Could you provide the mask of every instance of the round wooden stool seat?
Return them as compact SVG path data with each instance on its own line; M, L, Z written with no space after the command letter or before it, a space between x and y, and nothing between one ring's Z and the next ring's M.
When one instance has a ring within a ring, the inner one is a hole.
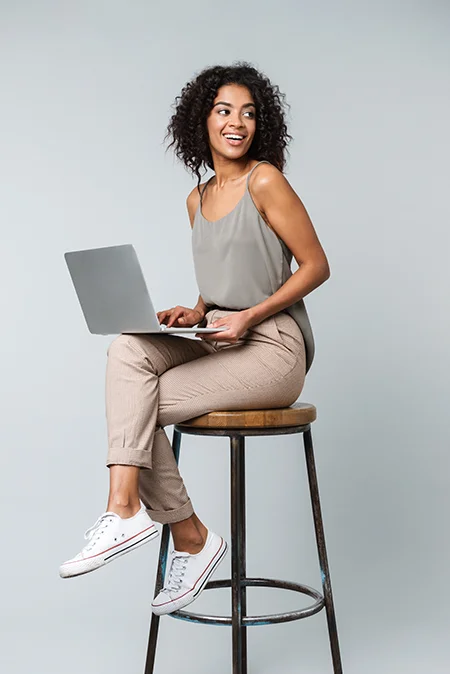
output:
M315 406L311 404L297 402L289 407L283 408L249 410L221 411L214 411L183 422L177 423L177 427L181 429L184 427L211 428L218 428L222 429L233 428L266 428L298 426L306 425L315 421L317 415Z

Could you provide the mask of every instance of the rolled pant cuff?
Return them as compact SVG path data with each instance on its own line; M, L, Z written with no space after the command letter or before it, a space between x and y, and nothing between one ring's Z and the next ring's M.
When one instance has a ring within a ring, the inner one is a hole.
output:
M189 499L188 502L179 508L171 510L165 511L158 511L147 509L147 511L151 518L155 521L162 524L169 524L178 522L184 520L188 518L194 514L194 510L192 504Z
M141 450L125 447L111 447L108 449L106 465L109 466L114 465L127 465L150 469L152 468L152 459L151 452L145 450Z

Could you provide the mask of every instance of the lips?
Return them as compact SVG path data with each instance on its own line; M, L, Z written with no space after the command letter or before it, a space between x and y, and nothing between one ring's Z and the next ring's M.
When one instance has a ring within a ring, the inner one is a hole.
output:
M238 146L242 144L245 140L246 137L245 136L240 140L227 138L225 135L223 137L228 144L234 146ZM238 135L240 134L235 134Z

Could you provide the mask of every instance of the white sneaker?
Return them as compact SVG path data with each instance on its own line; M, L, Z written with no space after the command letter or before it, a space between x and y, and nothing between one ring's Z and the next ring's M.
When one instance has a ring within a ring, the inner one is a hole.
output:
M161 615L173 612L186 606L197 598L220 563L225 556L228 547L223 538L209 531L205 545L199 553L193 554L173 550L170 554L167 579L163 588L153 601L152 606L153 613Z
M154 523L147 513L144 504L132 518L123 518L112 512L106 512L98 518L97 522L85 532L85 538L89 541L77 556L63 563L59 568L60 577L65 578L80 575L94 570L150 541L159 534Z

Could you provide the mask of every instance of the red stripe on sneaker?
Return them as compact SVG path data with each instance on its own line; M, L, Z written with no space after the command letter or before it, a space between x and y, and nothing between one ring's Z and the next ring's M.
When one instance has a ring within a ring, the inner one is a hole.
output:
M214 561L224 546L224 540L222 537L221 541L222 541L221 545L216 553L207 566L195 582L193 586L187 591L182 595L173 600L170 600L154 606L158 607L173 603L184 597L187 594L193 591L197 584L204 574Z
M79 563L86 560L95 558L96 557L105 554L111 550L113 550L118 547L119 547L132 540L146 531L156 528L154 524L149 527L137 533L128 539L122 541L116 545L113 546L94 555L80 559L66 562L63 566L67 566L67 565L75 563Z

